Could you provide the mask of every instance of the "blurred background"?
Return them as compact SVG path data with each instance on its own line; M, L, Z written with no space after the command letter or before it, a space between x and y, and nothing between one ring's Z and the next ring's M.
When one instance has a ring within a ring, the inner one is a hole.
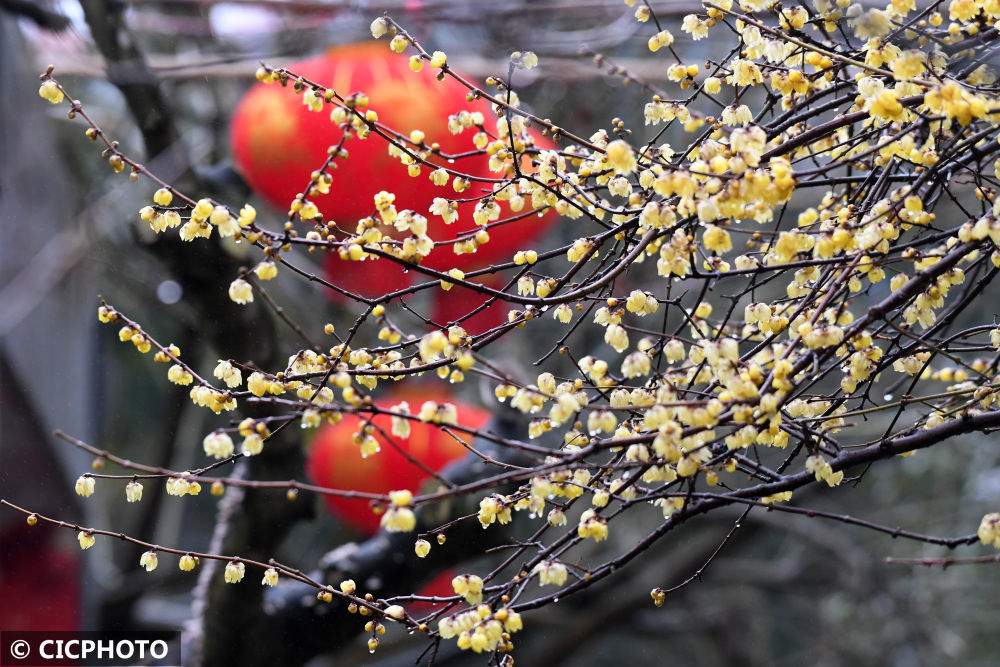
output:
M53 63L56 75L122 150L195 197L209 196L237 207L248 200L272 220L283 216L248 188L231 161L230 120L260 61L283 66L369 40L370 21L387 10L429 49L444 49L454 67L477 80L506 72L512 50L535 50L542 64L514 81L522 102L534 112L586 138L619 116L642 142L656 130L643 128L642 107L652 94L644 85L667 87L666 64L645 49L652 25L638 23L622 2L592 0L544 2L356 2L164 0L0 3L0 281L0 399L0 497L44 515L194 550L209 550L219 502L207 493L181 501L150 489L143 503L125 504L117 485L98 482L98 494L82 502L72 484L94 458L53 437L53 428L128 458L180 470L203 465L202 436L228 421L191 406L186 389L165 382L165 372L97 323L98 294L147 328L159 341L177 343L187 361L209 376L219 357L282 361L297 349L264 311L234 314L222 291L246 257L245 248L216 246L184 259L137 220L154 187L113 174L83 133L87 126L37 97L38 74ZM996 594L1000 573L996 565L925 568L883 564L883 557L942 556L944 551L817 519L755 511L702 577L653 608L648 591L677 585L703 564L738 518L722 514L686 527L682 538L668 538L635 562L631 572L527 617L515 656L528 665L677 662L696 665L995 664L1000 651ZM83 555L72 531L26 526L23 515L3 508L0 524L0 629L177 629L190 619L194 577L166 565L149 575L136 567L141 549L103 539ZM856 487L796 493L796 502L922 533L949 536L969 534L1000 499L1000 449L985 435L976 442L948 443L872 469ZM304 495L285 521L274 557L308 570L335 546L365 537L365 529ZM270 292L306 330L350 326L353 308L284 275ZM312 657L312 664L411 665L425 643L389 633L380 652L370 656L360 635L336 653ZM664 26L672 28L686 62L704 62L714 43L680 38L679 21L700 3L667 0L649 3ZM524 366L542 353L514 335L497 351ZM580 232L557 224L535 246L554 248ZM453 389L456 400L481 407L480 388L470 381ZM615 532L618 541L642 537L652 524L638 521ZM481 656L457 655L443 649L438 664L483 664ZM236 351L219 344L249 327L256 333ZM300 457L289 457L290 475L304 480ZM649 266L628 277L637 284L655 274ZM294 432L289 448L306 448L305 438ZM406 174L383 174L388 189ZM594 64L592 51L607 56L604 66ZM686 146L682 132L663 138ZM609 73L609 60L630 75ZM977 545L959 555L988 553ZM280 642L281 636L245 640Z

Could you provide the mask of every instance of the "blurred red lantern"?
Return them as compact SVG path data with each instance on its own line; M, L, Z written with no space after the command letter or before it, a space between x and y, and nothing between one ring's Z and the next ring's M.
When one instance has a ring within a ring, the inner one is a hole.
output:
M409 489L415 493L431 478L425 470L409 460L401 451L436 472L467 453L466 448L451 436L431 424L411 421L411 432L408 438L391 436L391 418L384 415L377 416L371 421L377 428L374 435L380 444L381 451L363 459L359 447L353 440L353 434L359 429L362 420L353 415L345 415L341 422L322 426L311 443L305 470L314 483L331 488L385 494L393 490ZM459 424L472 429L482 428L490 419L492 413L481 408L451 399L444 393L409 389L375 401L377 407L388 409L404 400L408 401L411 411L417 412L424 401L450 402L456 405ZM367 536L378 531L380 517L373 512L367 500L324 496L328 509L343 522Z
M435 597L449 597L454 595L454 589L452 583L453 578L456 574L454 570L449 569L441 572L421 588L416 594L420 596ZM407 609L410 614L425 614L433 612L439 608L437 604L429 602L415 601L406 605Z
M62 542L59 536L41 526L29 527L23 520L6 527L0 532L0 542L5 548L0 551L0 598L9 602L0 606L0 627L6 631L21 630L80 630L81 582L79 551L72 542Z
M428 65L421 72L411 72L406 56L391 52L383 43L364 43L331 49L323 56L288 65L288 70L345 95L363 91L370 100L368 108L378 112L380 123L406 135L416 128L425 132L427 145L437 143L444 154L473 152L472 131L453 135L447 128L448 116L461 111L481 111L489 127L496 117L485 100L467 101L467 89L449 76L438 82L435 70ZM310 174L325 162L328 147L338 142L342 130L329 119L330 104L320 112L310 111L290 88L262 83L254 85L240 102L231 121L231 145L237 166L255 192L276 208L287 209L295 196L309 186ZM437 241L455 238L459 232L475 229L472 217L474 202L459 204L459 222L446 226L440 217L428 213L434 197L477 197L492 184L473 181L471 189L457 196L450 184L436 187L429 180L430 169L424 168L419 176L409 177L406 166L388 154L387 142L374 135L366 140L352 139L345 144L350 157L337 161L329 194L311 197L326 219L336 220L343 228L353 230L358 220L374 213L373 196L383 189L394 193L397 210L410 209L428 217L428 234ZM458 268L466 272L510 259L514 252L539 237L557 218L552 211L541 218L533 216L489 230L491 241L472 254L455 255L447 245L439 248L424 260L426 266L441 270ZM349 291L370 297L403 288L411 282L411 276L389 261L348 262L331 253L326 262L327 279ZM475 155L447 164L442 158L432 156L433 163L476 177L495 179L497 174L489 170L487 156ZM536 136L538 148L553 148L555 144ZM510 212L505 203L500 204L505 215Z

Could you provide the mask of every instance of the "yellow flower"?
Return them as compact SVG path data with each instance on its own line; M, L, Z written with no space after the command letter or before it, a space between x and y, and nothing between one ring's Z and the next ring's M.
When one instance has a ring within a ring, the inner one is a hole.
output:
M825 481L831 487L839 485L844 476L843 471L833 472L831 465L818 453L807 458L805 468L810 472L814 474L817 481Z
M528 51L525 52L515 51L510 54L510 60L517 66L530 70L538 65L538 57L534 52Z
M650 293L636 289L631 292L626 302L626 309L641 316L649 314L655 313L659 307L659 303L655 297Z
M732 74L727 77L727 81L733 85L742 86L752 86L763 82L763 76L757 64L750 60L736 59L731 64Z
M323 95L312 89L308 89L303 93L302 100L303 105L307 107L310 111L318 112L323 110Z
M648 354L640 351L636 351L626 357L622 363L621 370L622 374L627 378L632 378L647 375L651 369L651 361Z
M254 371L247 379L247 387L253 395L260 397L264 396L267 392L271 383L264 374L258 371Z
M622 326L615 324L611 324L606 329L604 338L605 342L618 352L622 352L629 347L629 341L627 332Z
M132 481L127 484L125 489L127 502L136 502L141 501L143 488L142 484L137 481Z
M373 37L377 39L386 34L389 30L390 26L384 17L378 17L370 25L370 31Z
M271 261L263 261L255 269L255 273L260 280L272 280L277 274L277 267L275 263Z
M895 92L891 90L887 89L881 91L872 102L869 110L872 115L884 120L895 121L900 120L903 115L903 108L899 101Z
M607 162L619 173L629 174L636 170L636 160L633 149L629 144L622 140L616 140L608 144L606 151Z
M453 590L458 595L462 595L469 604L479 604L482 600L482 591L484 583L482 579L478 576L465 574L454 577L452 581Z
M726 230L714 225L708 225L703 235L703 243L706 249L718 253L725 253L732 249L732 244L730 236Z
M88 549L93 546L96 540L93 534L83 531L78 532L78 539L81 549L84 550Z
M241 305L253 302L253 293L252 286L242 278L238 278L231 283L228 291L229 297L233 302Z
M442 68L446 65L447 57L445 53L441 51L434 51L431 57L430 64L433 67L438 68Z
M502 524L506 524L510 522L511 518L511 512L510 508L506 506L503 497L495 494L484 498L480 501L480 509L478 514L478 518L481 524L484 529L496 521Z
M408 40L404 36L400 35L395 35L390 43L390 49L397 53L402 53L406 48L408 44Z
M251 456L259 455L263 449L263 437L258 433L254 432L247 435L244 439L241 450L244 455Z
M223 380L228 387L233 388L239 386L242 382L242 378L240 370L234 366L228 361L220 360L214 371L214 376L219 379Z
M173 477L168 479L164 487L169 495L179 496L188 495L199 495L201 488L200 483L189 480L190 472L183 472L180 477Z
M981 523L977 531L977 534L981 542L988 545L991 544L1000 550L1000 513L991 513L983 516Z
M559 509L552 509L547 516L547 522L552 526L557 527L566 525L567 521L564 512Z
M154 551L147 551L140 556L140 566L145 568L147 572L152 572L158 565L158 557Z
M695 14L689 14L684 17L681 28L684 32L689 33L695 41L702 39L707 37L709 28L708 22L700 20Z
M724 124L731 126L747 126L753 119L751 110L745 105L742 104L737 107L732 105L725 108L722 113L722 120Z
M241 228L246 228L254 223L256 216L256 211L254 207L248 204L241 208L238 223Z
M593 509L587 509L581 516L578 526L578 535L582 538L592 538L598 542L608 538L608 530L606 520L596 514Z
M382 516L379 524L388 532L409 532L414 530L416 526L416 517L412 510L407 507L399 507L394 505L388 508Z
M522 296L529 295L533 295L535 291L535 287L533 279L529 276L525 275L520 277L517 282L517 288L518 294Z
M153 202L160 206L168 206L172 202L173 196L170 190L166 188L160 188L154 193Z
M802 29L809 17L808 11L800 7L786 8L782 10L780 16L781 25L787 29L787 26L798 30Z
M863 40L868 40L882 37L887 34L892 28L892 24L888 16L884 11L876 9L857 11L857 15L849 19L848 23L853 29L856 37ZM861 5L857 4L852 7L861 10Z
M238 583L243 579L245 572L245 564L242 562L234 561L230 561L227 565L224 572L224 579L226 583Z
M180 214L176 211L172 210L168 210L162 214L163 220L162 224L167 228L174 228L179 226L181 222Z
M981 11L974 0L952 0L949 6L949 18L953 21L968 21L975 17Z
M192 241L196 238L210 238L212 233L212 227L204 221L196 221L192 219L181 227L179 231L179 236L182 241L188 242Z
M94 493L96 480L92 477L85 475L78 478L75 485L75 490L77 494L83 497L89 497Z
M267 568L262 579L262 584L271 587L277 585L279 576L277 570L272 567L271 568Z
M191 220L197 222L204 222L208 220L214 210L214 206L210 199L204 198L197 202L191 212Z
M543 561L534 566L531 573L538 575L540 585L546 585L550 584L558 586L562 586L566 581L568 574L566 567L562 563L553 561Z
M930 357L930 353L925 351L897 359L893 363L893 370L913 376L915 376L922 372L926 363Z
M448 270L448 275L452 278L456 280L463 280L465 276L464 272L456 268ZM442 279L440 283L441 288L446 291L450 290L453 285L453 283L449 281Z
M399 605L389 605L384 611L386 618L396 621L402 621L405 617L405 609Z
M561 304L553 310L553 318L562 323L569 323L572 319L573 310L568 304Z
M446 224L450 224L454 222L458 219L457 203L437 196L433 201L429 209L430 213L440 216Z
M914 49L903 52L889 63L891 69L896 80L902 80L915 78L924 72L925 68L925 57L923 52Z
M238 226L226 207L220 205L214 207L209 217L209 222L214 226L219 227L221 236L232 236Z
M404 489L405 490L390 491L389 494L390 502L394 505L400 507L406 507L410 505L412 501L413 495L411 491Z
M422 539L418 539L415 543L414 548L415 554L420 558L424 558L428 555L431 548L431 544L426 540Z
M47 80L42 83L39 89L39 96L53 104L57 104L64 100L64 95L55 82L51 80Z

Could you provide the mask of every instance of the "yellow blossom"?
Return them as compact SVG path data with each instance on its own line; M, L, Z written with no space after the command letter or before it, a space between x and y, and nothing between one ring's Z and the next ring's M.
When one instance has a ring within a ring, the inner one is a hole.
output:
M158 559L157 554L153 551L145 551L140 558L140 566L145 568L147 572L152 572L158 565Z
M390 26L384 17L377 17L370 25L370 31L374 39L378 39L389 31Z
M415 543L414 548L415 554L420 558L425 558L429 553L431 548L431 544L426 540L422 539L418 539Z
M430 65L435 68L442 68L446 65L447 57L445 53L441 51L434 51L431 57L430 61Z
M53 80L49 79L42 83L39 89L39 96L53 104L57 104L63 101L64 95L57 85Z
M707 225L703 237L703 241L705 248L711 251L719 253L727 252L732 249L732 244L729 233L718 226L712 225Z
M88 475L85 475L78 478L75 485L75 490L77 494L83 497L90 497L94 492L96 483L94 478Z
M623 140L615 140L606 146L606 156L609 164L619 173L627 174L632 173L635 169L637 164L634 152L631 146Z
M583 538L592 538L596 541L602 541L608 537L608 533L607 522L602 517L598 516L594 510L588 508L581 516L578 526L578 535Z
M482 591L484 584L483 580L477 575L462 574L453 578L451 583L455 594L463 596L469 605L478 604L482 601Z
M412 510L407 507L392 505L385 511L380 520L380 525L388 532L409 532L414 530L416 526L416 517Z
M622 352L629 347L629 341L627 332L621 325L613 324L607 327L604 338L605 342L615 349L616 352Z
M142 484L134 480L127 484L125 489L127 502L131 503L141 501L143 488Z
M982 543L987 545L992 544L995 548L1000 549L1000 513L989 513L984 516L977 531L977 535Z
M257 266L254 271L257 276L260 280L272 280L277 274L277 267L275 263L271 261L264 261Z
M245 564L240 561L230 561L226 566L224 572L224 579L226 583L238 583L243 579L245 572Z
M253 293L252 286L242 278L238 278L230 284L228 292L230 300L238 304L245 304L253 302Z
M903 108L899 101L895 92L887 89L880 92L871 103L870 112L872 115L884 120L894 121L899 120L903 117Z
M566 581L568 574L566 567L562 563L555 561L542 561L534 566L532 573L538 575L540 585L549 585L562 586Z

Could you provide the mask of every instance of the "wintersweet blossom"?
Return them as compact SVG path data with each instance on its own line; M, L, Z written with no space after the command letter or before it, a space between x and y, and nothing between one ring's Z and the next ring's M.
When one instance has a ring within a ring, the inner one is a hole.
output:
M226 583L239 583L243 579L245 572L245 564L241 561L229 561L224 570L224 579Z

